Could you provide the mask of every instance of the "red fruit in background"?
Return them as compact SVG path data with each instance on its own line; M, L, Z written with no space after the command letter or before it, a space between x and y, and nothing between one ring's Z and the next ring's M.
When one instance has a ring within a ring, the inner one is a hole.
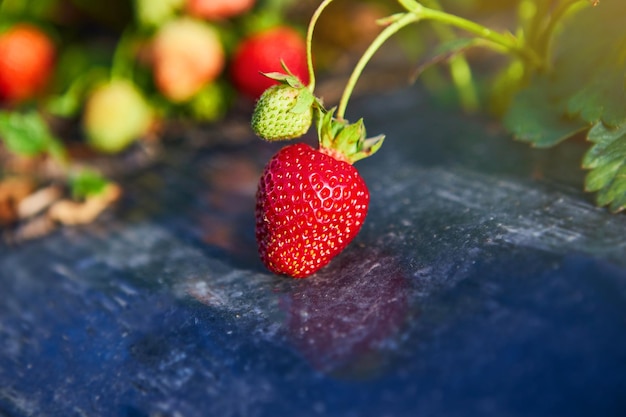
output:
M306 60L306 44L302 34L291 28L281 26L264 31L256 33L245 39L239 44L234 53L231 64L230 73L232 81L238 91L249 97L256 99L268 88L278 82L265 76L260 73L284 72L281 63L281 59L286 64L287 68L305 84L309 84L309 77Z
M55 47L50 38L38 28L32 25L22 23L14 26L0 35L0 100L12 102L19 102L33 97L45 87L53 70L55 54Z
M160 28L156 35L153 45L153 58L155 83L160 92L169 99L176 102L188 100L197 93L206 85L215 80L221 72L225 63L225 54L217 31L207 23L187 17L183 17L171 21Z
M358 233L365 219L369 204L369 193L365 183L356 169L349 163L332 157L305 144L300 143L284 147L268 163L260 180L257 194L256 217L256 235L260 257L268 269L276 273L289 275L296 278L303 278L319 270L348 245Z
M210 20L216 20L223 19L240 15L250 10L254 5L256 0L187 0L186 9L188 13L194 16Z

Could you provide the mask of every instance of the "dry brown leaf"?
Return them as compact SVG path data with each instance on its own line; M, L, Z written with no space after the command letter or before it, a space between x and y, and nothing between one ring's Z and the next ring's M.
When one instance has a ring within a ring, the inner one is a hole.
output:
M115 201L120 198L122 192L120 187L116 184L109 184L102 193L88 198L83 202L78 202L67 199L62 200L55 203L49 209L48 214L50 218L65 225L76 225L89 223L96 219L101 213Z
M21 177L10 177L0 181L0 226L10 225L19 219L18 206L22 200L31 194L35 187L33 181L29 179Z

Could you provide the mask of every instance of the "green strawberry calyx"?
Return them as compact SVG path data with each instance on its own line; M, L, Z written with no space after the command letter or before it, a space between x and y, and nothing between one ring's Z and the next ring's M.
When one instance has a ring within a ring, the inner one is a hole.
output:
M351 164L374 154L382 146L385 136L383 135L367 138L366 130L362 118L354 123L350 123L341 117L335 117L336 107L326 111L321 100L316 97L311 90L311 86L306 86L292 73L282 61L281 63L285 72L262 73L267 77L298 90L296 102L289 111L299 114L313 110L316 122L320 151L333 157Z
M320 151L334 157L335 159L342 160L351 164L359 160L369 157L379 150L383 143L385 135L378 135L367 139L366 130L362 118L354 123L350 123L346 120L342 119L338 119L334 117L335 107L329 110L325 110L319 105L317 115L317 129L320 147Z
M289 111L300 114L310 110L313 105L320 104L310 89L302 83L298 77L291 72L283 61L281 59L281 64L285 72L278 72L262 73L264 76L277 81L282 84L288 85L298 91L297 100L293 107Z

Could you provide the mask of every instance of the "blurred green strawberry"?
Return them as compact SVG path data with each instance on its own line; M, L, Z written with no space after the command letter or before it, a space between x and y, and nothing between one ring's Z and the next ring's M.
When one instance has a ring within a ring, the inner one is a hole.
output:
M142 26L157 27L163 24L168 20L175 16L176 12L184 6L186 0L134 0L135 10L135 15L137 20Z
M86 134L88 143L96 150L107 153L116 153L122 151L139 138L147 133L152 123L153 117L152 110L137 87L129 80L117 79L96 87L87 98L83 120L83 127Z
M240 15L250 10L255 5L255 0L187 0L186 9L190 15L209 20L218 20L232 17Z
M225 53L220 39L216 30L208 24L199 20L188 17L181 17L167 23L158 30L153 43L153 67L155 84L160 92L168 99L175 102L181 102L189 99L206 85L214 81L222 72L225 62Z
M218 82L214 82L206 86L196 94L188 104L189 109L194 119L198 121L209 122L216 121L223 117L228 109L230 96L229 92L226 86Z
M19 102L32 98L38 93L45 88L53 70L56 50L54 45L49 36L35 26L24 23L18 23L0 35L0 101Z

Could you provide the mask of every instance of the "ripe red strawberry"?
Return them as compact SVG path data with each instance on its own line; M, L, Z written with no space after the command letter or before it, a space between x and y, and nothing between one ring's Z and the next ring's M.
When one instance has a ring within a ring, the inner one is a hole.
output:
M274 156L267 166L259 184L256 212L256 233L262 260L271 271L278 273L285 273L298 278L310 275L325 265L346 247L359 231L365 219L369 203L369 193L365 183L355 168L347 162L338 160L305 144L300 143L285 147Z
M252 8L255 4L255 0L187 0L186 8L188 13L194 16L210 20L216 20L228 18L243 14Z
M303 36L295 30L284 26L280 26L256 33L245 39L239 44L234 53L230 68L230 73L233 83L239 92L253 99L259 98L266 89L279 82L261 74L282 71L281 59L286 67L305 85L309 83L309 77L306 59L306 46Z
M55 47L50 38L36 27L25 23L15 25L0 35L0 100L11 102L18 102L32 98L45 87L53 70L55 54Z
M169 99L176 102L188 100L219 76L225 64L225 54L219 37L216 30L207 23L187 17L183 17L168 22L160 28L155 38L153 46L154 72L155 83L160 92Z
M256 209L256 235L260 257L269 270L297 278L303 278L319 270L344 249L358 233L365 219L369 203L369 194L366 184L352 163L374 153L382 144L383 136L365 140L365 131L362 121L353 124L333 119L331 112L320 115L321 120L319 126L320 148L316 149L301 143L284 147L268 163L259 182Z

